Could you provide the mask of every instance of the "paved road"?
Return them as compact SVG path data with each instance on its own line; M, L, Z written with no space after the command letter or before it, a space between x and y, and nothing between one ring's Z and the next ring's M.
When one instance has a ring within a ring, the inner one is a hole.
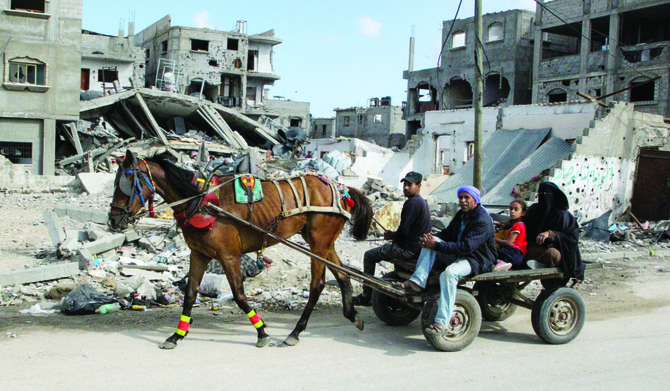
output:
M371 309L362 309L367 322L365 331L359 332L338 314L316 312L298 347L255 349L255 333L243 319L215 324L195 325L187 338L173 351L162 351L156 347L173 329L170 321L163 328L144 331L129 330L120 332L84 331L68 327L66 318L63 325L54 329L13 327L16 338L0 337L0 390L223 390L389 390L406 389L421 390L450 389L473 390L666 390L670 389L670 306L644 313L596 321L588 320L580 336L568 345L546 345L536 337L530 324L530 311L521 309L504 323L485 323L478 338L464 351L453 353L436 352L422 337L417 320L407 327L391 328L377 320ZM279 341L288 334L297 318L287 314L265 314L273 335ZM123 312L110 315L125 316Z

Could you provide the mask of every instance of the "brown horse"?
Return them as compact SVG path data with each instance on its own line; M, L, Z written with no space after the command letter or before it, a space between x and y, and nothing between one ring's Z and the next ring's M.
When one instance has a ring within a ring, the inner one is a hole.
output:
M307 175L302 178L292 178L292 186L286 181L260 181L264 195L262 200L253 204L250 211L249 205L235 202L232 178L223 178L223 185L215 191L219 199L218 206L223 209L257 226L263 228L284 239L300 233L314 255L324 258L337 265L342 265L333 245L347 220L342 213L320 211L318 207L335 206L353 215L353 236L360 241L366 237L372 221L372 209L366 197L353 187L347 189L355 204L351 209L342 200L333 200L336 193L332 187L314 175ZM200 283L207 265L214 258L222 265L236 303L247 316L256 329L258 338L255 346L262 347L271 342L260 316L248 305L243 286L240 262L241 255L278 243L269 237L245 225L223 216L217 216L211 230L196 228L189 226L183 228L183 235L190 249L190 266L181 319L177 329L160 347L171 350L187 333L191 320L190 316ZM114 229L124 229L155 192L169 203L194 198L173 207L175 215L199 206L203 194L194 183L195 173L177 166L168 160L164 154L141 160L128 151L119 169L109 216L109 225ZM309 299L299 321L283 343L291 347L299 342L299 334L305 330L311 313L325 285L325 265L312 257ZM363 324L352 304L352 287L349 276L342 272L329 267L340 287L342 294L344 316L362 330ZM281 211L294 210L307 204L314 206L317 211L306 211L280 218ZM282 189L280 196L277 185Z

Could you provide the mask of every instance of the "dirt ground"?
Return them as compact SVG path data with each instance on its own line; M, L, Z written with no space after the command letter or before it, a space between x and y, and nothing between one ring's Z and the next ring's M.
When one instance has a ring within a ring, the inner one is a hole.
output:
M608 244L584 240L581 244L583 257L588 261L602 264L604 268L588 273L584 282L576 286L586 302L590 318L595 319L613 317L670 305L670 298L656 291L667 282L670 265L670 252L667 241L652 245L649 241L633 243L627 241ZM107 195L91 196L74 192L51 193L4 193L0 199L0 272L38 266L42 264L57 261L54 247L51 243L43 219L43 212L59 204L73 204L107 211L109 199ZM7 305L10 296L17 296L16 289L0 287L3 297L0 307L0 332L10 337L25 327L64 327L113 331L132 328L156 328L176 325L180 311L178 304L165 308L153 308L147 311L124 311L124 316L105 315L67 316L56 314L30 314L22 312L39 303L42 310L55 306L57 302L19 292L20 300L13 300L11 305ZM246 291L252 305L260 312L279 312L288 313L301 311L306 301L309 279L309 261L307 257L283 246L279 245L267 250L266 255L275 261L271 268L246 282ZM193 314L200 324L233 322L240 320L241 312L232 301L216 302L212 299L201 297L202 303ZM338 239L336 247L343 262L362 270L363 252L383 242L372 239L362 242L355 242L347 232ZM341 300L339 290L328 273L326 278L328 283L314 313L341 311ZM525 289L528 296L534 297L541 287L535 282ZM65 228L81 228L83 223L62 218ZM74 279L77 284L94 279L84 271ZM389 264L377 269L379 274L390 271ZM355 293L360 292L360 284L354 282ZM47 284L30 284L38 290ZM290 299L277 300L281 296Z

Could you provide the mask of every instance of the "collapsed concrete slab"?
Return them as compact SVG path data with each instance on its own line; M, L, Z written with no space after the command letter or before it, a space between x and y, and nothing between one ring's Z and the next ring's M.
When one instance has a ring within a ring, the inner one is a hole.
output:
M79 264L75 262L69 262L65 263L61 263L48 265L36 268L30 268L30 269L0 273L0 286L7 286L54 280L73 276L79 274Z
M106 192L110 192L113 188L114 183L115 175L114 173L100 173L82 172L77 174L77 176L82 185L88 194L100 194Z

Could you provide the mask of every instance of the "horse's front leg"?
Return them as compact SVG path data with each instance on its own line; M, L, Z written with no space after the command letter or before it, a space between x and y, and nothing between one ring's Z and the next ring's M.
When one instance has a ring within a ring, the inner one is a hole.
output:
M191 316L191 312L197 296L197 292L205 270L207 265L211 259L198 252L192 250L190 256L190 265L188 278L188 282L185 293L182 314L176 331L160 345L160 349L174 349L177 345L178 341L182 340L186 335L192 322Z
M364 321L360 317L353 304L353 290L350 278L347 274L333 268L328 268L335 277L341 290L343 306L343 314L348 319L360 330L364 330ZM333 263L338 265L342 264L334 248L332 248L330 254L329 260Z
M257 338L256 347L264 347L271 342L270 336L266 332L266 326L257 312L252 309L247 300L242 281L242 274L240 264L240 259L241 255L234 256L230 255L220 255L220 262L223 268L233 295L234 300L238 306L244 313L251 323L257 332Z
M306 329L309 318L316 304L325 285L325 265L319 261L313 260L311 262L311 278L309 294L309 298L301 316L294 329L286 338L283 344L286 346L295 346L299 341L299 334ZM321 254L315 252L316 256Z

